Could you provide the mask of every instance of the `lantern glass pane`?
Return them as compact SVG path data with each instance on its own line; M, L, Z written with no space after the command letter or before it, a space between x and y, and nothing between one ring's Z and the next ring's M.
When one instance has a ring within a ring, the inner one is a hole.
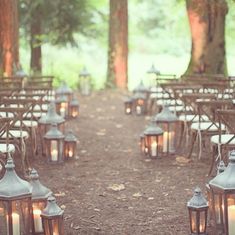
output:
M78 107L76 106L72 106L71 109L71 116L73 117L77 117L78 115Z
M221 194L216 194L215 192L214 197L214 206L215 218L216 224L221 224L222 222L222 215L223 217L222 210L222 198Z
M206 212L205 211L201 211L200 214L200 218L199 231L200 233L204 233L206 229L205 225L206 227Z
M8 206L6 205L9 205L5 202L0 201L0 229L2 230L0 230L3 234L7 234L7 220L6 222L7 214Z
M44 218L42 219L43 223L43 227L45 235L51 235L50 230L49 221L50 223L50 221Z
M57 140L51 140L50 145L50 151L51 161L58 161L58 154L59 156L58 149L58 144Z
M60 235L59 230L59 221L60 220L56 219L52 221L53 235Z
M151 156L155 157L157 156L158 144L158 140L157 136L151 136L150 139L151 139L150 142L149 151Z
M227 211L228 215L228 227L229 235L235 235L235 195L228 195L227 199L227 203L228 209L227 207L228 213Z
M76 143L72 142L73 143L69 142L66 142L65 147L65 156L68 158L72 158L74 156L75 148Z
M45 208L46 204L45 202L33 202L33 211L34 227L34 231L37 232L43 232L43 230L41 216L40 216L43 209Z
M197 231L197 212L195 211L191 211L191 229L192 233L196 233Z

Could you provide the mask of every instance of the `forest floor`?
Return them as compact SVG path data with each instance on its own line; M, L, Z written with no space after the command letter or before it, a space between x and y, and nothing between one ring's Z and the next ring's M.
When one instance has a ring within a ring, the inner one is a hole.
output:
M185 156L182 149L174 156L168 156L155 159L151 159L141 154L139 146L139 136L149 122L150 116L124 115L123 97L127 94L114 90L93 92L91 96L78 96L80 104L80 118L66 121L66 130L72 129L79 140L78 149L76 158L61 165L48 165L43 157L39 157L33 161L33 165L38 171L42 183L54 192L58 204L64 209L65 229L65 235L137 235L141 234L148 235L184 235L189 234L189 222L187 206L187 201L192 197L194 188L198 186L205 192L205 184L209 179L207 175L210 164L210 156L203 155L202 160L198 160L195 153L190 161L180 161L181 157Z

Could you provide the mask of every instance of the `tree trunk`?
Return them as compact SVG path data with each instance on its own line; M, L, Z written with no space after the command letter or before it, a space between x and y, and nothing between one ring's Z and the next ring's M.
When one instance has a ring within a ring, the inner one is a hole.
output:
M16 0L1 0L0 3L0 64L1 74L6 75L4 76L9 76L13 75L14 71L14 66L18 66L19 64L19 37L18 14L18 1Z
M30 29L30 35L31 39L30 40L31 54L30 67L33 74L41 74L42 72L42 55L41 42L42 44L41 37L42 32L41 29L41 21L40 10L40 6L39 6L35 8L35 9L32 13Z
M107 82L107 86L110 87L115 86L123 89L127 88L128 76L128 4L127 0L110 0L110 6L109 29L109 44L108 59Z
M228 9L227 4L225 0L209 1L211 0L186 0L189 21L191 32L192 39L191 58L187 69L185 73L186 75L195 74L227 74L227 67L225 53L225 17L227 13Z

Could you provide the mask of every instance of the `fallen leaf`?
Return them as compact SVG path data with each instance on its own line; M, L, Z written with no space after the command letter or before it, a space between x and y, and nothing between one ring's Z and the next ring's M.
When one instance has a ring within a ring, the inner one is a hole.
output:
M136 197L142 197L142 194L139 192L135 193L131 196Z
M125 185L123 184L115 184L111 185L107 188L112 190L115 191L120 191L125 189Z
M176 162L182 164L186 164L192 161L191 160L191 159L181 156L177 156L179 157L176 157Z
M121 124L116 124L116 128L122 128L124 126Z
M148 200L154 200L154 197L149 197Z
M63 192L58 192L60 193L55 193L54 196L57 197L64 197L65 195L65 193Z

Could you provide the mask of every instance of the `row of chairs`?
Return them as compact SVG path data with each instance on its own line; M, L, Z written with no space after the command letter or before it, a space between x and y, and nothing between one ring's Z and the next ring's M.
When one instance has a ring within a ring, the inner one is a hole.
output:
M1 157L0 161L1 167L2 170L5 163L7 152L18 152L21 160L22 171L26 174L30 166L29 160L28 156L35 156L37 151L37 130L39 118L46 113L48 104L53 97L52 82L52 76L48 81L48 77L38 77L33 80L33 78L28 78L27 83L23 84L23 79L15 78L0 78L0 125L1 123L0 132L0 151ZM21 85L18 84L20 80Z
M182 149L182 143L189 143L187 156L191 157L193 151L195 146L196 140L198 140L198 146L196 154L200 160L204 145L207 150L209 145L212 149L209 154L211 155L212 162L210 167L209 174L212 174L216 164L222 159L226 161L227 152L235 146L235 124L233 120L235 116L234 103L235 98L234 85L234 77L229 77L215 76L214 80L212 78L199 77L170 82L161 85L162 93L168 98L156 99L157 106L158 105L166 104L178 115L181 127L178 147Z

